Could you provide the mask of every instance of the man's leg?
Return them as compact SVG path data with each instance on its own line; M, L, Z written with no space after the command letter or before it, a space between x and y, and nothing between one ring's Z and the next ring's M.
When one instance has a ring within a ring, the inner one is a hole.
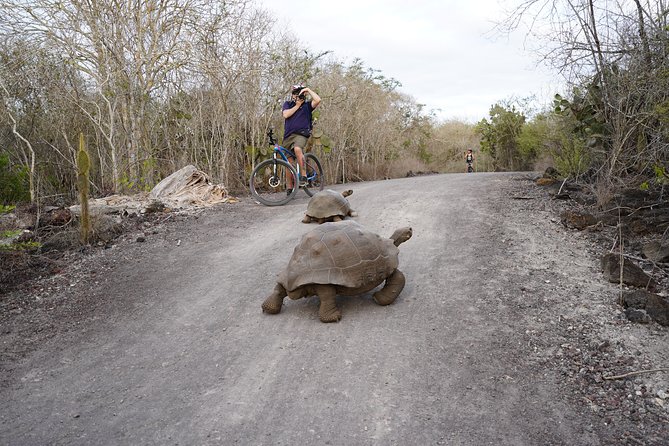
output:
M301 147L295 146L294 147L294 151L296 155L300 168L300 177L301 175L300 181L304 178L306 178L306 171L304 157L303 152Z

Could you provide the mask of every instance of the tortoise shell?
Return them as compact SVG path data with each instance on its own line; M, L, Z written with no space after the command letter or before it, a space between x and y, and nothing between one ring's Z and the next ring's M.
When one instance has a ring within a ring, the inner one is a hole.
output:
M310 284L330 284L355 289L383 282L398 266L398 258L399 250L390 238L384 238L366 229L355 221L341 221L322 224L306 234L295 249L286 269L278 280L289 293L302 286Z
M307 207L306 215L318 219L325 219L336 216L341 216L342 218L350 215L351 209L349 201L339 192L330 189L326 189L315 194L310 200Z

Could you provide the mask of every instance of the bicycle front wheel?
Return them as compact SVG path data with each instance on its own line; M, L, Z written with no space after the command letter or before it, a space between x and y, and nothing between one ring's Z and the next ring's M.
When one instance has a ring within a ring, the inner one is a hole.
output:
M250 181L250 188L251 194L257 202L269 206L273 206L284 205L294 198L298 190L297 173L295 169L288 163L282 160L269 159L258 164L251 174Z
M321 164L318 158L313 153L307 153L305 156L305 163L307 183L303 188L306 194L311 197L316 193L323 190L325 183Z

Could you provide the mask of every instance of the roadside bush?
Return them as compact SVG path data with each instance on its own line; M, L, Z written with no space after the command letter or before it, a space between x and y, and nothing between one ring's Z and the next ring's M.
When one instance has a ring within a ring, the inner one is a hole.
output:
M577 178L583 174L587 170L590 165L590 160L589 151L586 147L586 143L578 138L565 136L561 141L560 147L552 150L552 155L555 162L555 167L562 175L573 178Z
M5 153L0 153L0 204L6 205L26 202L30 201L29 182L29 173L27 168L11 166L9 156Z

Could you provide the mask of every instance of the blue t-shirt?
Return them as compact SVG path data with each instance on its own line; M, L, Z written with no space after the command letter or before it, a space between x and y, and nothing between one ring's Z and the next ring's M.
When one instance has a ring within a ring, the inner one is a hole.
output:
M285 119L285 125L284 138L285 138L294 133L301 134L306 137L310 136L312 127L312 113L313 109L310 101L305 101L299 109L289 118ZM296 102L291 100L284 102L282 110L290 109L295 106Z

